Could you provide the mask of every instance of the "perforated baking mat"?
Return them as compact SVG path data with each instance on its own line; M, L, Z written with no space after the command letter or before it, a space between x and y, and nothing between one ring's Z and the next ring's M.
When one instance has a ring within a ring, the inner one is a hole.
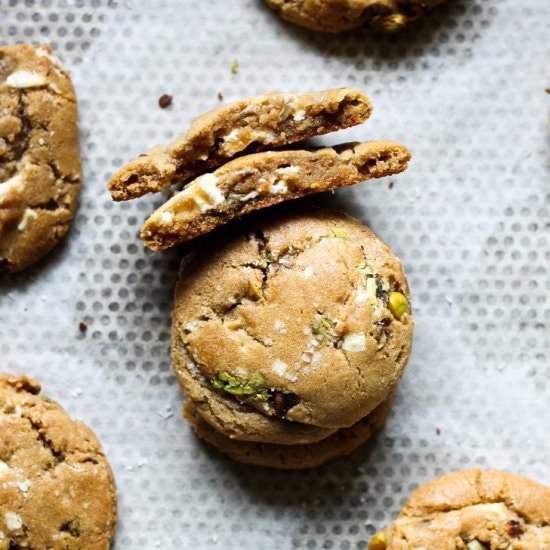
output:
M365 29L336 36L314 34L280 22L259 0L124 0L0 0L1 42L50 41L73 75L79 99L85 183L80 208L68 241L37 268L0 282L0 370L32 374L41 381L46 392L94 428L105 447L117 477L121 517L115 550L143 548L248 549L267 548L365 548L371 533L392 519L415 486L447 470L472 466L506 468L550 483L549 393L550 377L550 135L548 124L550 73L550 6L546 0L453 0L431 19L398 36L373 38ZM146 253L137 235L141 223L162 198L150 197L124 204L112 203L105 188L107 179L121 165L154 144L167 141L185 129L194 116L219 104L218 93L227 101L272 90L318 89L343 85L359 87L371 95L376 113L366 125L326 138L324 142L389 138L410 146L415 157L406 174L337 193L324 199L367 222L403 258L412 288L417 324L414 352L385 429L372 442L351 456L310 472L283 473L235 464L198 442L180 415L182 397L170 368L168 324L179 253ZM173 106L162 111L156 103L162 93L173 94ZM78 330L81 320L89 327L84 335Z

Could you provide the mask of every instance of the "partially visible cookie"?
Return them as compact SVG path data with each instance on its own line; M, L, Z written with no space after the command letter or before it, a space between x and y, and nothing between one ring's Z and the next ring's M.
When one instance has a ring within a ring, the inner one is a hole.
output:
M158 146L126 165L110 179L108 187L114 200L121 201L164 190L174 183L185 183L219 166L238 155L263 151L297 142L309 138L362 123L371 115L372 107L367 95L347 87L307 93L274 93L242 100L206 113L196 119L188 131L167 146Z
M116 492L113 476L100 444L91 430L81 422L72 420L58 404L40 394L40 385L30 378L2 375L0 379L0 549L106 550L110 547L116 524Z
M24 45L0 47L0 270L19 271L33 264L49 252L68 231L76 208L81 180L76 98L69 76L47 46Z
M172 363L179 381L198 416L226 438L242 441L291 446L317 443L360 421L391 395L399 381L411 351L414 322L410 313L408 287L401 264L388 247L358 221L338 212L304 207L276 207L212 235L184 260L174 299L172 335ZM209 254L199 254L205 247Z
M314 150L294 150L260 153L235 159L212 173L201 176L161 206L145 223L140 236L151 250L163 250L176 244L194 238L247 213L285 201L358 183L365 180L396 174L406 169L411 154L406 147L396 143L381 141Z
M257 443L232 439L215 430L198 414L192 402L187 402L184 407L184 416L192 425L197 436L238 462L279 469L308 469L317 467L327 462L350 454L359 447L367 442L383 425L391 409L392 400L390 397L367 416L348 428L338 430L332 435L320 441L308 444L284 445Z
M368 550L412 550L421 548L443 550L550 550L550 488L520 476L494 470L484 471L472 469L450 473L432 481L417 490L403 509L396 521L383 532L373 536Z
M268 4L284 19L297 25L310 29L323 32L340 32L352 29L368 23L374 30L392 32L403 29L412 21L423 15L445 0L267 0Z

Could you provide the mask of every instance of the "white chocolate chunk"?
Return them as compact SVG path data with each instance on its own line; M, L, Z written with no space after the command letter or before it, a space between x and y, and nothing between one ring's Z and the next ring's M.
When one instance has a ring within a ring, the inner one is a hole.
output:
M29 208L26 208L22 217L17 227L18 231L24 231L29 223L31 221L37 218L38 217L37 213L33 210Z
M269 193L273 194L277 194L284 193L288 192L288 188L285 182L283 181L279 181L275 184L271 185Z
M20 89L42 87L48 84L47 78L41 74L24 70L20 70L9 75L6 80L6 84L11 87Z
M361 352L366 350L366 336L362 333L348 333L344 338L342 346L342 350L353 352Z
M0 460L0 477L7 474L11 472L11 468L4 462Z
M224 194L218 189L217 185L218 177L212 174L205 174L198 179L195 184L191 185L190 191L193 192L193 197L195 202L201 211L204 212L224 202L225 198Z
M0 201L5 197L11 192L18 192L22 190L23 186L23 179L19 173L11 178L1 183L0 184Z
M275 170L275 174L276 173L280 175L291 175L296 174L300 172L300 168L297 166L288 166L286 167L282 167Z
M294 121L299 122L304 120L306 115L306 114L304 110L299 110L301 111L297 111L293 116Z
M22 518L18 514L14 512L5 512L4 516L6 527L11 531L15 531L22 528L23 524Z
M284 375L288 367L288 365L282 361L278 359L277 358L274 362L272 367L274 372L280 376Z
M161 222L165 224L169 225L173 222L174 218L174 217L173 213L169 211L166 211L161 213Z

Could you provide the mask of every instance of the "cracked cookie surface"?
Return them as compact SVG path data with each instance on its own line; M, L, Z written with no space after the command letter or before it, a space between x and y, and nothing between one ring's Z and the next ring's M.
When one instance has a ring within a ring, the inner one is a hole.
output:
M408 287L401 264L388 247L361 223L341 213L299 206L270 209L199 242L196 252L184 259L175 294L172 335L173 366L184 390L199 416L219 432L232 439L286 445L314 443L358 422L386 400L397 384L411 351L413 322L408 305ZM407 306L397 311L392 304L399 295Z
M311 150L296 150L259 153L238 158L228 163L214 172L199 177L161 206L145 223L140 234L147 246L153 250L163 250L181 242L194 238L247 213L283 202L315 193L331 191L340 187L353 185L365 180L397 174L406 169L411 154L407 148L397 143L385 141L378 141Z
M69 76L54 57L49 46L16 45L0 47L0 271L19 271L31 265L48 253L67 232L76 209L81 180L76 98Z
M283 19L300 26L313 30L324 32L340 32L352 29L368 23L374 30L391 32L403 29L412 21L428 12L446 0L267 0L268 5L278 13Z
M91 430L81 422L70 419L61 406L40 394L40 385L31 378L0 375L0 550L28 549L75 550L108 550L113 535L116 521L116 494L113 476L100 444Z
M166 146L157 146L128 164L110 179L108 187L114 200L128 200L148 193L161 191L176 183L184 184L193 179L220 166L236 156L279 147L362 123L371 115L372 107L367 95L347 87L307 93L273 93L238 101L206 113L196 119L186 133Z
M395 522L380 535L376 544L371 542L369 549L406 550L419 550L425 548L436 548L440 550L550 550L550 489L524 477L494 470L484 471L472 469L447 474L424 485L414 493Z

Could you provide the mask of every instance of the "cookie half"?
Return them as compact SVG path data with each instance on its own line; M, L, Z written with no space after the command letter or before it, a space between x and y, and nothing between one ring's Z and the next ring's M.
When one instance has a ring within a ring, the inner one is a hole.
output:
M375 31L392 32L404 29L411 22L427 13L446 0L267 0L268 5L273 9L284 19L292 23L312 30L335 33L349 30L368 23Z
M24 45L0 47L0 270L19 271L33 264L47 254L68 231L76 209L81 181L81 174L76 97L69 76L47 46Z
M408 286L401 264L388 247L360 222L338 212L304 207L294 208L287 206L265 211L204 240L199 249L184 260L175 293L172 332L172 359L178 380L199 416L216 430L230 439L292 446L318 442L366 417L394 391L410 354L414 324L410 311Z
M367 416L349 428L339 430L327 438L315 443L294 445L290 446L286 445L255 443L232 439L222 434L210 426L197 412L193 402L187 402L184 408L184 416L192 425L197 436L234 460L239 462L278 469L308 469L317 467L327 462L350 454L359 447L367 442L383 425L390 412L392 399L388 399Z
M356 144L316 150L294 150L260 153L235 159L212 173L201 176L161 206L145 223L140 236L151 250L162 250L208 232L220 225L255 210L314 193L333 190L340 187L353 185L365 180L396 174L405 170L411 154L406 147L394 142L381 141Z
M550 548L550 488L520 476L494 470L484 471L473 469L450 473L430 482L415 492L395 522L382 533L375 535L369 546L369 550L409 550L415 548L432 548L440 550L541 550Z
M150 192L162 191L175 183L185 183L216 168L238 155L263 151L297 142L302 140L359 124L365 121L371 114L372 106L367 96L359 91L347 88L340 88L308 93L274 93L238 101L211 111L196 119L188 131L167 146L157 146L125 166L111 178L108 187L113 199L119 201L138 197Z
M29 377L0 376L0 549L21 548L79 550L107 550L110 546L116 523L116 491L112 472L99 442L91 430L81 422L72 420L58 404L40 394L40 385Z

